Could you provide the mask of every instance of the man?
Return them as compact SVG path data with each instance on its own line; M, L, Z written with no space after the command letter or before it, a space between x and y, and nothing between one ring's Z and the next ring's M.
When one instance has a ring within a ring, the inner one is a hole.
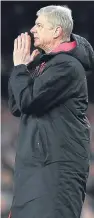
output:
M73 27L73 22L70 8L58 6L48 6L38 11L35 25L30 31L34 36L34 46L41 49L45 54L40 55L37 49L30 55L31 40L28 33L22 34L15 39L13 56L14 66L9 82L9 106L13 115L20 117L20 126L15 164L14 187L14 196L11 211L11 218L79 218L81 213L82 206L85 198L86 186L89 168L89 155L90 133L90 126L86 116L88 104L87 88L86 75L88 71L92 71L92 67L94 62L94 53L90 44L83 38L72 33Z

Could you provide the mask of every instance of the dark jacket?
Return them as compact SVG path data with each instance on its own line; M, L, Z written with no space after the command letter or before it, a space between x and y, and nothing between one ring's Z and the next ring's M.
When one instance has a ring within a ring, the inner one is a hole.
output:
M89 155L90 133L90 126L86 117L86 113L88 104L87 83L86 78L86 71L92 70L92 66L94 55L92 49L86 40L78 36L74 35L72 37L76 39L77 43L76 48L69 52L50 53L49 55L44 54L40 57L39 62L40 64L45 62L45 66L42 70L41 74L37 75L41 65L38 64L34 72L34 65L32 64L31 74L25 65L21 65L14 67L9 80L9 106L11 111L14 116L20 116L20 126L17 147L17 151L15 163L14 186L14 197L11 211L12 213L12 218L67 218L65 217L74 218L79 218L80 216L82 204L84 200L89 167Z

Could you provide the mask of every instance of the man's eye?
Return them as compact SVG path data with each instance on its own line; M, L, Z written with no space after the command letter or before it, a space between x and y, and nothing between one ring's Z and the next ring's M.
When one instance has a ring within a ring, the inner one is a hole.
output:
M40 28L41 27L42 28L41 24L36 24L36 26Z

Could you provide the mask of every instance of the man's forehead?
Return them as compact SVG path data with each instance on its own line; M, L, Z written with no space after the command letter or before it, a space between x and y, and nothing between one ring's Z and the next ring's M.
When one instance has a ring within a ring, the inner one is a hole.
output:
M38 16L35 22L35 23L39 23L44 24L46 21L47 23L47 20L45 16L43 15L39 15L41 16Z

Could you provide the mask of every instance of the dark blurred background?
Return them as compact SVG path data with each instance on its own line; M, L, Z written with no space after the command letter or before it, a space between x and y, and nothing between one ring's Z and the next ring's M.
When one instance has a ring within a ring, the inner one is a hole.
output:
M86 38L91 44L94 50L94 1L89 2L83 1L81 2L75 1L25 1L27 2L21 1L2 1L1 4L1 155L2 153L1 162L1 208L2 218L6 218L10 209L12 201L13 193L13 176L15 157L16 143L18 135L19 129L19 119L12 116L10 113L8 106L8 80L13 64L12 56L14 39L22 32L29 31L34 24L36 17L36 12L42 7L53 4L58 5L68 5L72 10L74 22L74 33L78 34ZM88 118L91 124L91 143L90 148L91 154L90 167L89 180L88 178L86 199L84 205L81 218L94 218L94 71L87 79L88 85L89 105L87 113Z

